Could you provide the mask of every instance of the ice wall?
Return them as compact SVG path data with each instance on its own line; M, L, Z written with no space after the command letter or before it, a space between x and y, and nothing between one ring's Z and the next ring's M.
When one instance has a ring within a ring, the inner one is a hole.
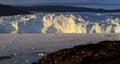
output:
M103 21L104 20L100 21L98 20L99 22L90 21L82 18L81 16L77 17L75 17L75 16L71 14L68 16L63 15L59 15L55 16L54 14L48 14L44 16L42 22L43 20L43 27L41 31L43 33L48 33L46 32L50 30L47 30L51 27L54 27L56 30L56 32L61 33L120 33L120 27L119 29L120 25L120 21L118 17L114 18L115 19L111 18L107 18L107 19Z
M0 33L120 33L120 18L116 15L100 14L100 12L98 16L98 13L92 13L88 14L80 13L72 14L74 13L65 14L67 13L40 13L40 14L24 15L8 16L4 16L0 17Z

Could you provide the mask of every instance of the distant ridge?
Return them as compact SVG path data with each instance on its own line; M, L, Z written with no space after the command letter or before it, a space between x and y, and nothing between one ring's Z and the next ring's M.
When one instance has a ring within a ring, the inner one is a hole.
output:
M38 12L104 12L102 13L106 12L104 13L109 12L107 13L116 12L120 12L120 9L112 10L98 9L92 8L80 7L66 6L55 6L48 5L44 6L38 6L24 7L16 7L18 8L29 11Z
M8 16L21 14L31 14L27 11L23 11L25 10L18 9L14 7L7 5L0 4L0 16Z
M32 12L96 12L109 13L120 12L120 9L111 10L99 9L92 8L80 7L66 6L52 6L54 5L50 6L52 5L40 6L34 6L26 7L12 6L0 4L0 16L8 16L22 14L32 14Z

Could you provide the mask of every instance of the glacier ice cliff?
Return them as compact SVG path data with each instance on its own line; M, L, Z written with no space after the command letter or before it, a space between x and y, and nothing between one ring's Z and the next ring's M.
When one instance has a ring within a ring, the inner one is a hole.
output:
M120 21L119 14L112 14L108 13L110 14L104 13L105 14L101 13L91 13L87 12L83 13L85 12L78 13L80 12L72 13L43 13L42 12L37 14L23 15L7 16L1 16L0 19L0 33L120 33Z

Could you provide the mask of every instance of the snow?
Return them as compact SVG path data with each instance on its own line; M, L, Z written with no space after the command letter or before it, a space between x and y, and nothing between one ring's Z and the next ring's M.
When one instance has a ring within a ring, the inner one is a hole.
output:
M0 34L0 56L12 56L12 58L3 60L0 61L0 64L30 64L35 61L36 61L47 54L61 49L68 48L78 45L83 45L93 43L95 43L106 40L120 40L120 34L114 33L109 33L111 34L106 33L102 33L96 34L98 33L88 34L68 34L56 33L40 34L34 33L36 34Z

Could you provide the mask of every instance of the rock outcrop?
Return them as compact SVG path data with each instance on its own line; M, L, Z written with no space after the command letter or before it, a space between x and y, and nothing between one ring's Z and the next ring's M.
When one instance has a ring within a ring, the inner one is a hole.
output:
M13 57L7 56L0 56L0 60L12 58Z
M72 48L65 49L57 51L48 55L45 57L44 57L38 61L33 63L34 64L120 64L120 41L102 41L102 42L95 44L91 44L76 46Z

